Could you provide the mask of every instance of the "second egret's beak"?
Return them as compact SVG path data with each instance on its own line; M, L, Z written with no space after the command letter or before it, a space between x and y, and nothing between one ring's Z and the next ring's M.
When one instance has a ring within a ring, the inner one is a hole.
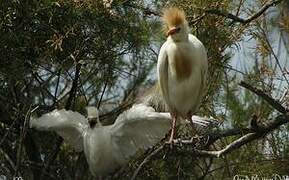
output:
M167 32L167 36L169 36L179 32L180 31L180 27L174 27L170 28Z

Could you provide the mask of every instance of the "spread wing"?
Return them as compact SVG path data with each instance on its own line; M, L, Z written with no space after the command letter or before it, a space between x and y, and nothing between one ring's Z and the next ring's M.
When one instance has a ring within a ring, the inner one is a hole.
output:
M77 112L62 110L55 110L51 112L43 115L39 118L32 118L30 121L30 126L39 130L50 131L54 131L64 138L64 140L70 144L74 147L76 151L82 151L83 149L83 133L88 127L88 122L86 118L82 115Z
M139 104L132 107L132 108L125 112L120 115L111 129L111 134L112 141L116 147L118 147L124 159L128 159L133 156L138 152L143 152L147 149L153 146L162 140L169 131L170 125L170 121L171 119L169 113L157 113L154 109L143 104Z
M157 71L158 69L158 83L162 93L163 97L167 103L169 102L168 85L168 57L167 53L165 49L166 49L166 43L164 43L160 50L158 58Z

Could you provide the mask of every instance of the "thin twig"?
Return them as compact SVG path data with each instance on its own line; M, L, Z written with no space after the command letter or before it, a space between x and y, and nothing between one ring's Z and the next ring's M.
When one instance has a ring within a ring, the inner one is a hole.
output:
M229 71L233 71L237 73L239 73L243 75L245 75L247 74L239 70L232 67L233 66L225 65L220 65L223 67L229 70Z
M27 130L30 118L31 112L31 106L30 106L28 111L27 112L25 116L24 123L22 127L22 132L21 130L20 136L19 145L17 153L17 160L15 170L14 177L18 176L18 172L22 162L21 163L22 158L22 154L23 144L26 134L26 130Z
M282 75L284 78L287 84L288 85L289 85L289 81L283 71L283 68L282 68L279 60L270 43L266 35L266 34L262 28L262 31L265 36L265 38L264 38L266 42L267 46L268 44L269 49L271 52L276 62L278 67L282 74Z
M78 80L80 75L81 63L77 63L75 69L75 75L72 85L71 90L70 90L68 99L66 103L65 108L67 110L71 109L72 103L75 97L78 85Z
M163 149L165 145L163 145L159 147L146 157L143 161L138 167L134 173L131 179L132 180L134 180L143 166L150 161L151 158Z
M283 113L284 114L288 112L288 109L287 109L280 104L279 102L268 95L263 91L254 87L247 83L243 81L239 84L239 85L249 90L262 98L268 103L275 109L281 113Z
M237 11L235 15L238 16L239 16L240 11L242 6L244 2L244 0L240 0L240 2L238 6Z
M8 162L14 171L16 171L16 165L15 164L8 154L1 148L0 147L0 151L3 155L3 156Z
M260 136L259 134L255 133L249 133L234 141L230 144L225 147L224 149L217 151L213 151L201 150L195 149L194 152L195 153L199 156L214 157L220 158L219 157L228 153L244 145Z
M41 87L42 87L47 94L47 95L53 99L54 99L53 93L52 95L51 92L46 88L41 86L44 86L45 83L48 83L42 79L39 75L40 74L35 73L37 72L33 72L31 73L34 78L38 83L40 86ZM40 92L43 93L43 91Z
M233 22L238 22L242 24L248 24L259 17L268 9L273 6L275 6L283 1L284 0L271 0L264 4L259 11L255 13L246 19L241 18L228 12L219 10L217 9L203 9L206 13L213 14L220 16L226 17L227 18L233 20Z
M58 74L56 86L54 94L54 106L57 102L57 95L60 81L61 73L61 69L59 69Z
M97 109L99 109L101 104L104 93L105 93L108 82L108 76L106 79L102 93L97 105Z
M2 146L2 144L5 140L9 134L15 124L16 124L17 120L16 117L11 124L6 132L3 136L0 142L0 146Z

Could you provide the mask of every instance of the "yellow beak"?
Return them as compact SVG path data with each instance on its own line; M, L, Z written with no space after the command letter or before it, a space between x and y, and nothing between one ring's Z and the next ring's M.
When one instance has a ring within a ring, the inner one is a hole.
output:
M167 32L167 36L173 35L174 34L180 31L180 28L178 27L174 27L170 28Z

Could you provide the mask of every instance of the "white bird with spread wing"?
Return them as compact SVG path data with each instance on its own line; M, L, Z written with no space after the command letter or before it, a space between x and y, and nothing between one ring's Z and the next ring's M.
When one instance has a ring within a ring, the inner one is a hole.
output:
M64 140L73 146L76 151L84 151L90 170L94 176L105 176L126 164L131 158L139 153L141 153L160 142L166 135L170 128L171 117L169 113L161 113L157 112L151 107L144 104L138 104L119 115L114 124L106 126L102 126L98 120L98 124L89 123L89 119L77 112L62 110L55 110L49 113L43 115L39 118L32 118L30 121L30 126L39 130L54 131L64 138ZM97 108L92 107L87 108L88 114L88 118L98 118ZM204 122L209 122L209 119L196 116L191 117L194 122L201 124ZM202 124L206 126L210 124Z
M204 93L206 84L207 64L207 56L205 48L201 42L196 37L189 33L189 28L186 20L184 11L174 7L165 9L163 16L164 28L166 32L167 38L166 42L162 46L159 53L158 62L158 79L160 88L165 101L169 108L172 118L172 123L171 134L169 142L172 142L174 137L175 131L176 121L178 117L186 118L191 122L191 117L196 111L201 102L202 97Z
M91 173L96 176L107 175L128 162L132 156L136 155L139 152L143 152L147 149L155 145L163 139L169 130L171 117L170 117L169 113L158 113L151 107L141 104L132 106L132 108L119 115L114 124L107 126L102 126L98 124L91 128L87 118L77 112L62 110L55 110L42 116L39 118L31 119L30 126L42 130L47 130L56 131L61 136L78 151L84 150L85 155L89 165ZM90 108L88 111L88 117L93 116L95 117L98 114L90 115L95 112Z

